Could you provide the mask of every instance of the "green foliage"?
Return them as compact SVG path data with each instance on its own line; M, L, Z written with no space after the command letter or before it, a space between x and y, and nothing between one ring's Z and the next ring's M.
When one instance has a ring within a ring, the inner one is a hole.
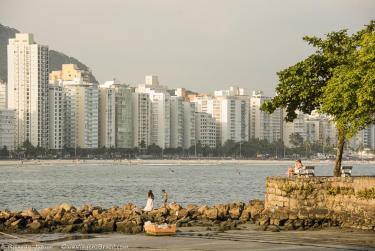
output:
M298 187L295 185L289 183L285 183L281 188L281 190L285 192L287 197L291 197L289 196L296 190L298 190Z
M321 98L322 102L320 109L323 113L332 115L338 128L344 128L346 138L350 138L360 130L365 128L369 124L375 122L375 34L374 29L371 32L363 34L358 41L352 41L356 48L348 57L348 63L335 68L331 79L323 89L323 94Z
M290 197L292 194L294 192L303 196L306 198L310 195L315 191L315 186L309 183L304 183L301 185L292 184L288 183L285 183L281 188L281 190L285 192L287 197Z
M373 19L365 28L352 35L348 35L346 30L328 33L325 38L311 37L306 36L303 39L316 48L315 52L307 58L288 68L278 72L279 82L276 88L276 96L262 105L262 110L272 113L277 108L282 108L286 110L285 121L292 121L297 117L296 110L310 114L313 110L317 110L332 117L338 130L338 149L334 173L338 176L345 140L375 121L375 23Z
M8 158L9 156L9 151L5 145L4 145L2 149L0 151L0 158Z
M327 188L327 194L332 196L341 195L355 195L354 188L350 187L343 187L335 186L331 186Z
M298 133L292 133L289 137L289 142L295 147L302 147L304 142L304 140L302 136Z
M365 199L367 200L371 199L375 199L375 187L374 187L367 189L367 188L363 190L357 192L356 196L361 199Z

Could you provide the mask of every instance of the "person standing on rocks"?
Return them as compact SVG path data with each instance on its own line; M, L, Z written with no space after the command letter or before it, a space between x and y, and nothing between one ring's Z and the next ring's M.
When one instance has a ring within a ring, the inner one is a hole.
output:
M148 195L148 197L145 208L144 207L144 211L152 211L154 206L154 195L152 191L153 190L149 190Z
M163 203L163 207L166 207L167 205L168 198L168 194L163 188L162 191L162 195Z

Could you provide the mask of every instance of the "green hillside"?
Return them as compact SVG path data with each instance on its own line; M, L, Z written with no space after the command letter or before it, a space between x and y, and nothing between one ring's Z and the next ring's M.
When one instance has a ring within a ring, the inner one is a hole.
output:
M0 79L7 81L7 46L9 38L15 38L15 33L19 33L19 31L13 28L8 27L0 24ZM71 63L76 64L80 69L85 70L89 70L89 67L84 64L75 58L54 50L49 51L50 56L49 61L49 67L50 71L56 70L60 70L62 64ZM96 77L90 73L90 81L96 83L97 83Z

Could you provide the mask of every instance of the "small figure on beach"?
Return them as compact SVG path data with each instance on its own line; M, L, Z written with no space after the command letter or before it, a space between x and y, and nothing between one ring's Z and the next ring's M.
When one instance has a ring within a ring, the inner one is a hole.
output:
M163 188L162 191L162 195L163 203L163 207L166 207L167 206L168 198L168 194Z
M288 170L288 176L289 178L292 177L300 172L301 169L303 169L303 165L301 160L299 159L298 158L295 162L295 163L294 167L289 167Z
M144 207L144 211L152 211L154 206L154 195L152 191L153 190L149 190L148 195L148 197L145 208Z

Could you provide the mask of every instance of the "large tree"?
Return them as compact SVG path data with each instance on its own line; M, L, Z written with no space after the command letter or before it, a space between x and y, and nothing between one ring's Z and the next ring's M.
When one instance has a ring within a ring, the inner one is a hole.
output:
M293 121L297 116L296 110L309 114L315 110L331 116L336 125L338 137L334 176L340 176L342 157L345 141L370 124L375 122L375 22L373 19L365 28L349 36L346 30L329 33L323 38L305 36L303 39L316 48L316 51L305 59L292 66L277 73L280 81L276 89L277 96L262 105L262 110L272 113L278 107L285 109L285 121Z

